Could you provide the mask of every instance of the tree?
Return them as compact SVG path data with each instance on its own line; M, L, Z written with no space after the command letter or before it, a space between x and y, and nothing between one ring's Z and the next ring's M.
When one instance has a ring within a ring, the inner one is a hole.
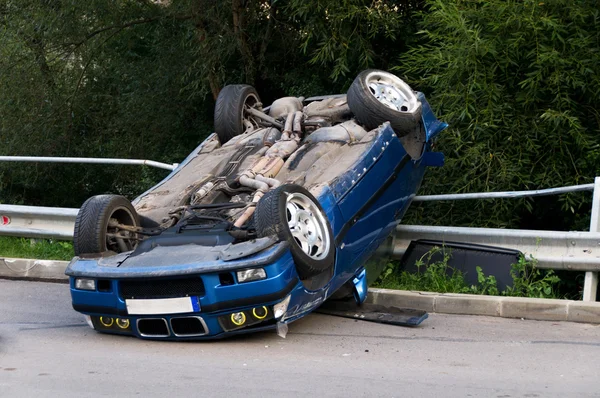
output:
M600 156L600 35L599 2L478 0L474 1L454 0L450 1L430 0L428 11L421 14L421 42L401 57L395 70L405 75L413 87L425 91L434 109L451 127L441 138L439 147L447 156L447 166L428 174L423 185L425 193L446 193L535 189L592 182L598 171ZM446 223L450 225L500 225L536 228L584 228L587 223L591 194L572 194L536 200L513 200L440 203L417 209L424 223Z
M0 0L0 138L3 155L20 155L145 158L178 163L211 131L214 99L223 85L231 83L255 84L265 104L282 95L308 95L342 92L361 68L373 66L385 67L399 52L392 44L404 43L405 21L412 1L323 0L311 11L305 2L291 0L233 0L225 2L208 1L94 0L82 2L67 0ZM0 163L0 202L38 205L79 206L89 195L110 192L133 197L166 174L160 171L128 167Z

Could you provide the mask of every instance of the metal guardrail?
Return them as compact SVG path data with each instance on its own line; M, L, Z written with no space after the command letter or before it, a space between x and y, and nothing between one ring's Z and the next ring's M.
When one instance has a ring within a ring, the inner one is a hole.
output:
M554 195L564 193L586 191L593 191L595 186L594 182L589 184L586 184L562 187L536 190L522 191L489 192L477 193L448 194L415 196L416 197L412 200L417 202L430 201L458 200L479 199L517 198Z
M445 227L402 225L398 226L393 252L395 256L401 256L412 240L421 239L441 240L451 242L464 242L503 247L521 251L526 255L531 255L537 259L540 268L586 271L583 300L595 302L600 268L600 177L596 177L594 184L590 184L531 191L421 196L414 199L422 201L494 198L511 198L593 190L594 194L590 226L590 232L571 232L478 228ZM79 209L4 205L0 205L0 235L39 238L54 238L72 240L75 218Z
M73 208L62 208L12 205L0 205L0 235L36 238L50 238L68 240L72 240L75 220L77 214L79 209Z
M0 156L0 161L17 162L31 162L54 163L71 163L94 164L104 164L127 165L144 165L173 171L179 164L168 164L151 160L133 159L103 158L92 158L70 157L46 157L24 156Z
M600 233L505 229L407 225L398 225L393 250L394 257L401 257L412 240L423 239L480 244L495 246L518 250L537 259L540 268L586 271L600 271ZM72 240L74 224L78 209L5 205L0 205L0 222L5 216L11 220L5 225L0 225L0 235Z
M518 250L528 257L532 256L536 259L538 268L580 271L600 271L600 233L584 232L569 232L534 230L479 228L436 226L398 225L393 253L394 257L401 257L412 241L418 239L437 240L447 242L454 242L480 244Z
M600 269L597 265L600 260L596 249L600 250L600 242L597 242L597 235L600 231L600 177L596 177L593 184L587 184L530 191L500 192L417 196L414 201L458 200L496 198L513 198L551 195L570 192L593 191L592 207L590 221L590 232L527 231L523 230L500 230L469 228L470 232L479 231L470 236L465 229L454 227L440 227L448 228L452 231L438 230L438 236L429 238L439 239L441 234L446 234L448 241L454 240L459 241L467 235L468 239L462 242L476 243L479 238L484 243L520 250L527 254L535 255L540 265L549 268L581 270L586 271L584 284L583 301L596 301ZM539 244L542 235L547 236L548 232L553 235L557 240L548 244L548 238L541 251ZM427 227L429 231L412 231L417 232L430 233L438 227ZM551 252L555 253L558 248L558 254L550 255ZM531 239L536 239L533 246ZM507 241L511 246L504 245Z

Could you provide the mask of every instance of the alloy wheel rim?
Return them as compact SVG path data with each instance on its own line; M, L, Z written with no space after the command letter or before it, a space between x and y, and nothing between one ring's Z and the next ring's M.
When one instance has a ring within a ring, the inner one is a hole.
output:
M409 101L399 88L397 80L399 80L396 76L374 72L366 76L366 84L372 94L378 101L394 111L404 112L409 110Z
M317 260L322 260L328 255L330 248L330 241L326 221L321 211L311 199L300 193L292 193L287 195L286 204L286 214L289 231L302 251L311 258Z

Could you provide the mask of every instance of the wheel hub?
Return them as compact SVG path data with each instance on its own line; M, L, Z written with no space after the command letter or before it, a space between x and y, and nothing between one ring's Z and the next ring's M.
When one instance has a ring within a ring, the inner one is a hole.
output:
M119 227L120 224L135 226L134 217L129 210L123 207L119 207L114 210L113 211L106 226L106 249L117 252L124 252L132 250L137 246L136 234L132 232L121 230Z
M385 75L381 75L377 73L373 73L367 77L366 83L370 90L372 95L381 103L393 110L405 112L409 110L409 105L408 100L399 88L394 83L392 79Z
M325 220L318 207L307 196L297 193L288 195L286 206L288 227L297 244L298 244L305 254L314 259L318 260L327 256L330 246Z

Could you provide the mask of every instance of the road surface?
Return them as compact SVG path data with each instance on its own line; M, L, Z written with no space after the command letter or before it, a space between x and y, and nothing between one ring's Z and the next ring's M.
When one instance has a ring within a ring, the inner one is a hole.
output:
M72 310L67 285L48 283L0 280L0 397L114 396L201 397L277 397L300 396L327 397L529 397L600 396L600 326L574 323L530 321L485 317L432 314L419 328L407 328L376 324L318 314L311 315L291 325L286 339L279 338L274 331L213 342L157 342L99 334L88 328L81 316Z

